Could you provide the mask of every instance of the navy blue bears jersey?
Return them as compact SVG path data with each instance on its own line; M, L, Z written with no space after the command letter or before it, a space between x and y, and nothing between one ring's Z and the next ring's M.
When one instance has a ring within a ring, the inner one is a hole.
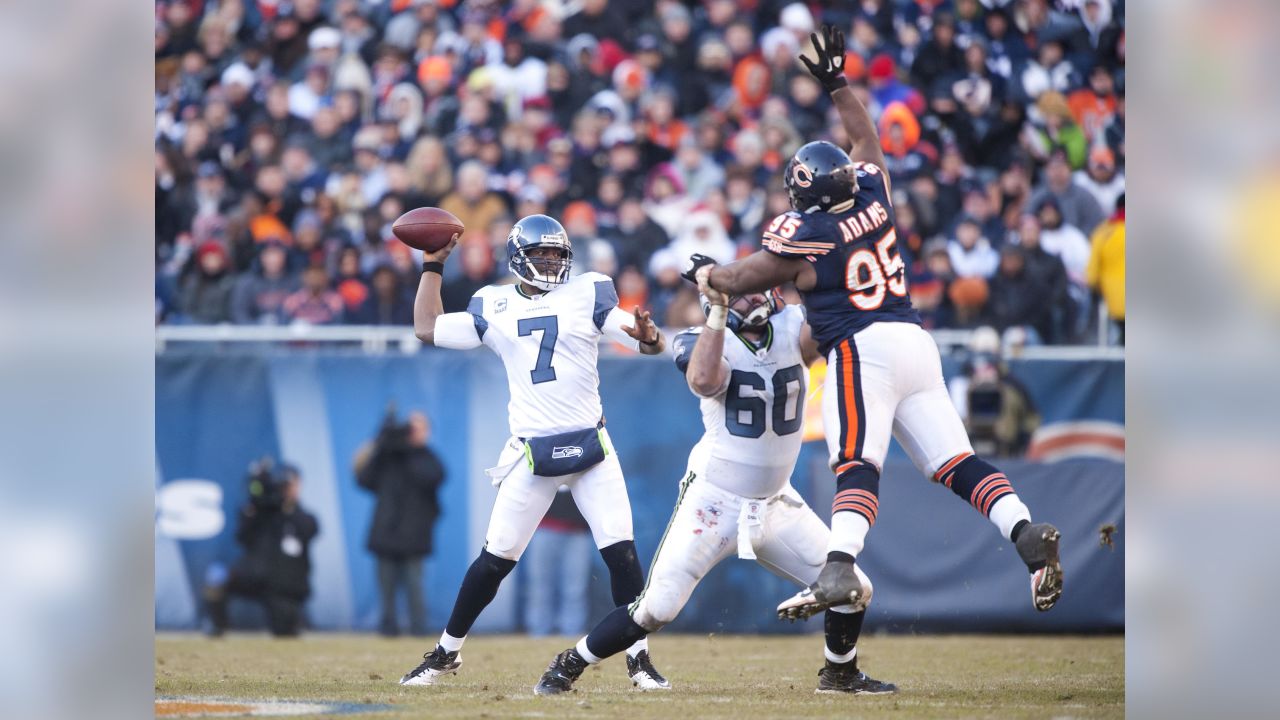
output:
M779 215L765 229L763 243L765 250L780 256L804 258L813 265L817 275L815 288L803 294L812 333L823 356L834 345L875 322L906 322L920 324L921 320L910 299L906 279L905 264L896 245L895 218L883 170L872 163L855 163L859 187L849 208L839 212L816 211L808 214L792 211Z

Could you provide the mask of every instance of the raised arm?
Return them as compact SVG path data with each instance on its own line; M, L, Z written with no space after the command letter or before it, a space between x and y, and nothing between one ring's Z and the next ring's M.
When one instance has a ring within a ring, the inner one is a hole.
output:
M441 295L443 263L456 245L460 236L456 234L447 245L434 253L425 253L423 269L415 299L413 316L415 334L423 343L435 345L436 320L444 314Z
M851 89L844 74L845 49L843 32L830 25L823 25L824 42L816 33L811 33L811 38L817 57L816 63L802 54L799 59L830 94L851 143L849 154L854 161L871 162L884 169L885 160L875 124L869 113Z
M723 391L727 385L729 373L728 364L723 357L724 338L727 321L728 296L711 288L706 281L706 273L699 274L699 288L711 304L704 328L699 334L685 370L686 379L691 390L700 397L712 397Z

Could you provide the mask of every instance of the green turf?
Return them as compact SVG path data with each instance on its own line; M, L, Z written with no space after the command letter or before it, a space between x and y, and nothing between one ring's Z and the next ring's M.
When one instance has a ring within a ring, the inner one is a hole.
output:
M477 636L467 641L462 671L433 687L401 688L395 681L418 662L429 643L421 640L387 640L372 636L312 634L300 640L274 640L266 636L233 634L216 642L192 635L161 635L156 640L156 695L257 699L299 699L391 705L392 709L369 718L576 717L674 718L682 720L819 717L986 718L1122 717L1124 713L1123 637L1017 636L879 636L862 639L860 666L873 677L899 684L899 695L879 697L815 695L816 673L822 663L820 636L755 637L658 634L651 639L654 661L676 688L663 694L632 691L619 656L586 673L570 696L535 698L530 690L553 655L572 643L568 638L532 639L520 636Z

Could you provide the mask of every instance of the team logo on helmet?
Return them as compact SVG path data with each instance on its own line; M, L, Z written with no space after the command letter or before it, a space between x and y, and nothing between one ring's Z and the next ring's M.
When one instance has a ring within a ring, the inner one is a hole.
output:
M812 171L802 162L795 162L792 169L793 181L800 187L807 188L812 185L813 177Z

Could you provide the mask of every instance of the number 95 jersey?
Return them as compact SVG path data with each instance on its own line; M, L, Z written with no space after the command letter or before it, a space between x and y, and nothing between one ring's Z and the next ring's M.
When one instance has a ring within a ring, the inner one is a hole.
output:
M883 170L872 163L855 163L859 187L850 206L805 214L793 211L778 216L764 230L763 245L767 251L783 257L805 259L813 265L817 275L816 287L803 294L813 335L824 357L834 345L875 322L904 322L920 324L921 320L909 298L904 262L896 245L895 217Z
M804 403L807 390L807 373L799 343L805 314L799 306L786 306L772 317L762 346L758 349L731 331L725 330L723 357L729 370L724 387L701 401L705 433L691 453L689 467L712 484L742 497L767 498L779 494L789 481L803 438ZM704 328L694 328L678 334L673 341L674 360L681 371L686 373L697 339Z

